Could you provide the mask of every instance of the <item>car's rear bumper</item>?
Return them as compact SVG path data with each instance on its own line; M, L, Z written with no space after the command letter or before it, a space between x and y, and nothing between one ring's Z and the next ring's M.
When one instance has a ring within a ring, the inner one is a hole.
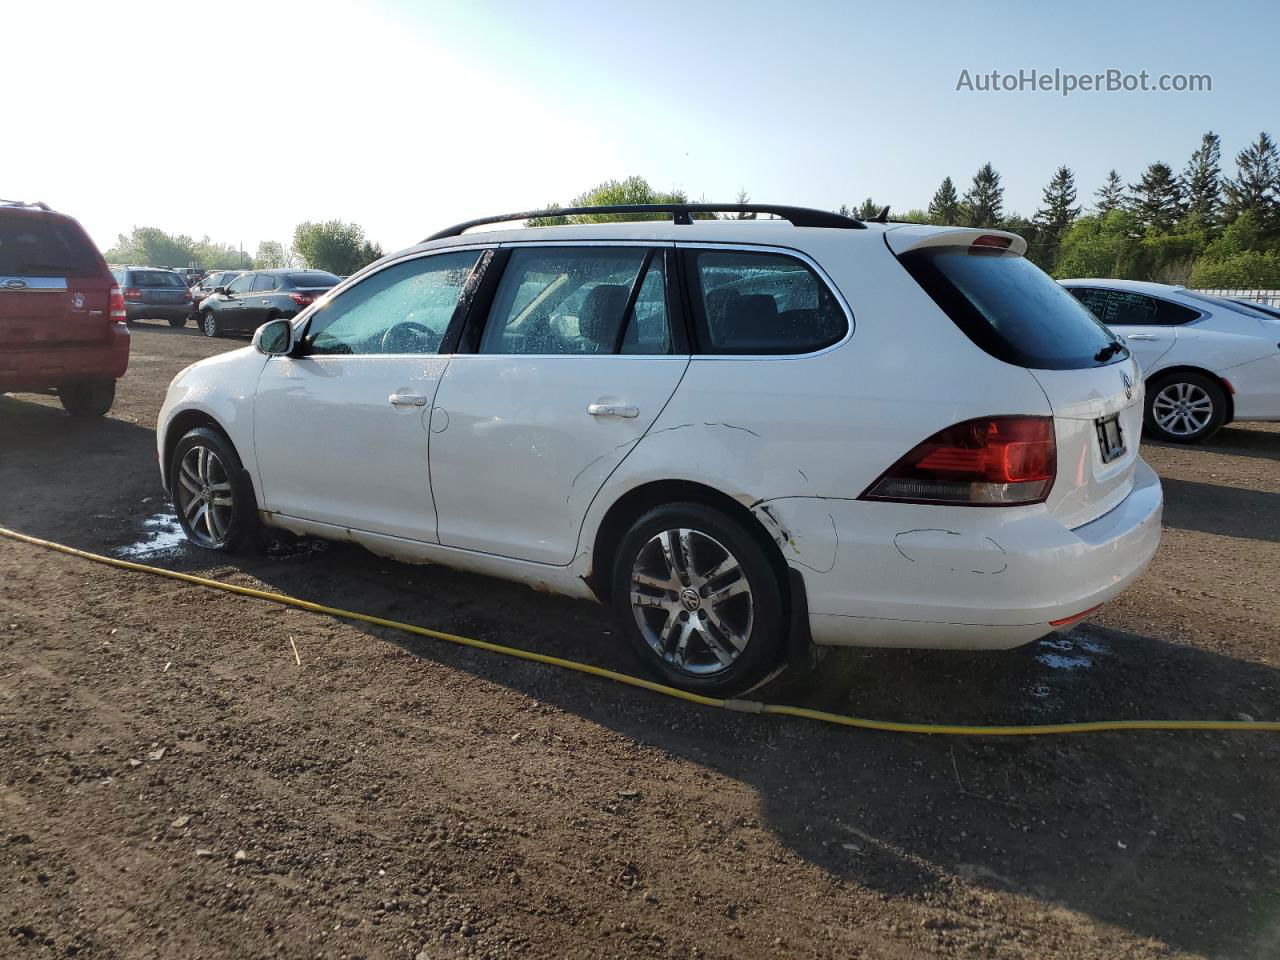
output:
M1070 530L1044 507L976 508L874 503L849 500L821 500L824 523L791 527L787 560L804 575L813 639L820 644L988 649L1011 648L1071 624L1071 619L1114 598L1142 574L1156 552L1161 536L1162 494L1159 478L1144 461L1137 461L1131 493L1105 516ZM786 501L777 501L776 515L785 529L788 523Z
M90 380L118 379L125 373L129 361L130 333L123 323L114 323L109 339L101 345L95 345L38 349L0 350L0 391L44 390L79 381Z
M193 307L191 303L168 305L153 305L130 302L126 302L126 314L129 320L148 319L174 320L188 318L193 312Z

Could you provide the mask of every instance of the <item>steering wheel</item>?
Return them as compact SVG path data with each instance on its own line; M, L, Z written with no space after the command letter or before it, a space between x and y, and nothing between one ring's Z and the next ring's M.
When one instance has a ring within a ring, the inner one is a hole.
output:
M392 326L383 334L380 344L381 351L385 353L426 352L438 349L441 337L429 327L421 323L413 321L403 321ZM405 334L412 334L416 339L410 343L404 343ZM423 345L428 350L422 350Z

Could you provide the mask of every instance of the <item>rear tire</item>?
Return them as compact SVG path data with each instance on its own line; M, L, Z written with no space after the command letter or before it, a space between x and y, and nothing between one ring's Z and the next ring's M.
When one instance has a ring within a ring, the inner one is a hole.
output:
M222 330L218 322L216 315L213 311L206 311L202 314L201 327L206 337L215 338L222 336Z
M224 553L241 552L257 548L261 542L262 529L252 485L234 448L224 435L208 427L200 427L191 430L178 441L169 465L170 494L178 520L188 540L201 548Z
M1219 382L1207 375L1190 372L1176 372L1167 375L1154 377L1147 387L1145 409L1145 424L1155 438L1169 442L1180 443L1193 443L1207 440L1225 424L1227 409L1227 397Z
M186 326L188 318L186 316L181 318L170 318L168 321L169 325L174 328L182 328Z
M766 680L781 664L786 641L785 584L777 565L757 537L734 518L717 509L698 503L677 503L659 506L640 517L623 537L615 554L611 596L619 624L641 662L670 686L710 696L735 696Z
M115 380L87 381L61 386L58 391L61 404L70 416L81 419L102 417L112 408L115 395Z

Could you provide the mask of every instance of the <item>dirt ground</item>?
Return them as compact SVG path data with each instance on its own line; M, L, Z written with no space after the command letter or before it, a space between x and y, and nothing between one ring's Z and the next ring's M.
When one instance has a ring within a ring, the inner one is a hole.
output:
M699 708L602 681L114 569L0 539L0 957L719 957L1274 958L1280 955L1280 737L1266 734L1114 734L1014 740L896 736ZM1280 718L1280 428L1231 426L1204 448L1145 447L1165 483L1167 534L1155 564L1136 586L1068 637L1006 653L845 652L765 697L879 718L1004 723L1113 718ZM135 328L132 364L110 419L76 424L47 397L0 398L0 524L64 542L474 636L634 671L603 610L483 578L380 560L354 547L300 542L230 564L172 545L155 464L154 422L167 382L186 363L242 344L144 323Z

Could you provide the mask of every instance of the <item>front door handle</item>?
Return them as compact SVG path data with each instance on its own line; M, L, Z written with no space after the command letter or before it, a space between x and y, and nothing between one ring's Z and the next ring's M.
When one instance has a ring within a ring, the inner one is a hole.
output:
M625 405L593 403L588 406L587 411L589 415L597 417L610 417L632 419L638 417L639 411L637 407Z
M1157 341L1161 338L1155 335L1145 334L1132 334L1127 336L1127 339L1131 340L1150 341Z
M392 394L389 398L389 403L394 406L416 406L418 407L425 406L427 402L427 398L421 395L403 394Z

